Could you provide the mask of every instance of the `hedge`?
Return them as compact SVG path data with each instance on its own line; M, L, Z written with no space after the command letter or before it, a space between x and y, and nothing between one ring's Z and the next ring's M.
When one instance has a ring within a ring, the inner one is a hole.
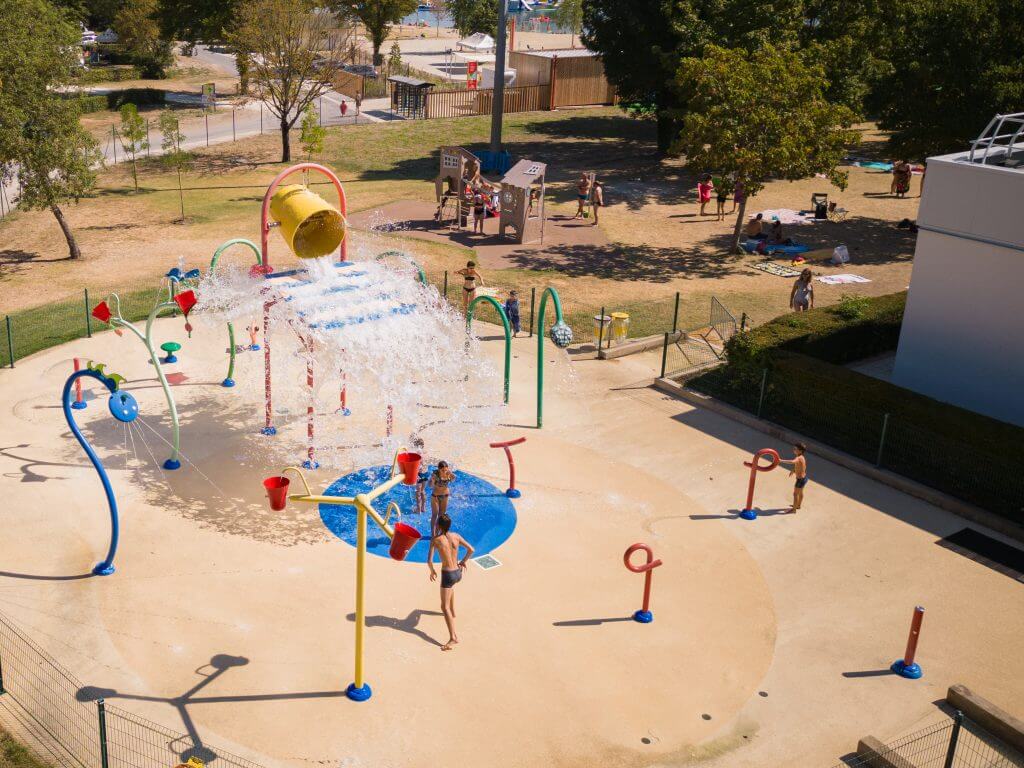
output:
M121 82L142 79L142 72L138 66L123 64L121 65L103 66L82 71L74 80L78 84L92 84L112 82Z
M771 368L774 355L780 351L796 352L837 364L842 364L891 351L897 347L906 300L906 291L872 298L844 299L837 304L800 313L789 313L776 318L748 332L735 335L726 346L729 364L738 375L755 376L759 379L763 369Z
M81 114L106 110L118 110L124 103L132 103L139 106L165 103L166 91L160 89L146 88L132 88L123 90L111 91L104 94L82 95L76 95L68 97L77 100Z

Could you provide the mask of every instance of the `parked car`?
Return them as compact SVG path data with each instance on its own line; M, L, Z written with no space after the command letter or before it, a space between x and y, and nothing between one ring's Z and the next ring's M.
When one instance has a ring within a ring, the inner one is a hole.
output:
M375 79L379 76L373 66L364 64L349 64L341 66L341 69L347 72L363 76L364 78L371 79Z

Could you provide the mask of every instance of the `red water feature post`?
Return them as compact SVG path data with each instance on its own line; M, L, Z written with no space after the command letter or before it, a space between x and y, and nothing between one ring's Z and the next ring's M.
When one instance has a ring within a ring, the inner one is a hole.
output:
M510 498L517 498L521 497L521 492L515 486L515 466L513 456L510 450L511 446L522 444L526 441L526 436L503 442L495 442L488 444L493 448L503 448L506 455L509 467L509 487L504 494Z
M915 606L904 657L894 662L891 666L892 671L906 678L917 679L923 675L921 668L915 661L916 651L923 619L924 610L923 606Z
M777 467L781 458L776 450L769 448L764 448L755 452L752 461L744 462L744 466L751 468L746 503L740 514L741 519L756 520L757 513L753 506L753 497L757 473L771 471ZM760 465L761 456L767 456L769 460L769 465Z
M662 561L654 559L652 548L644 543L634 543L624 553L623 560L626 568L633 573L645 573L645 578L642 610L635 611L632 618L639 623L652 623L653 615L649 609L652 574L653 569L662 565ZM635 566L631 561L631 555L637 551L643 551L647 556L646 562Z
M306 351L306 381L309 392L309 403L307 407L307 425L308 457L302 466L306 469L317 469L319 465L314 456L314 439L315 429L314 425L315 411L315 399L313 362L314 346L313 339L308 337L301 340Z
M75 378L75 400L71 405L72 409L79 410L85 409L87 405L83 398L81 384L81 377ZM73 360L74 371L77 372L80 370L80 359L76 357Z

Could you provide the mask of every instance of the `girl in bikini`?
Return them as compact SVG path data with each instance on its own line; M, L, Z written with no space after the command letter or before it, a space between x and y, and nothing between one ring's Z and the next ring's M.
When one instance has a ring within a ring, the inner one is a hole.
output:
M482 276L476 269L475 262L469 261L465 269L459 270L455 273L464 277L463 298L464 311L467 311L469 303L474 299L478 281L480 286L484 286L484 280Z
M432 537L435 533L437 520L440 516L446 515L450 494L449 485L455 478L455 474L450 469L446 461L440 461L431 476L431 483L433 491L431 502L432 511L431 524Z

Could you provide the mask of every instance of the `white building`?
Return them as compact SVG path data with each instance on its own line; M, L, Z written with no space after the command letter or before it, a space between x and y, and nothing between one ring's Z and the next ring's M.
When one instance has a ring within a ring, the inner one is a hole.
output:
M919 230L910 288L892 379L899 386L1017 425L1024 426L1024 113L995 117L969 151L929 159L918 221Z

